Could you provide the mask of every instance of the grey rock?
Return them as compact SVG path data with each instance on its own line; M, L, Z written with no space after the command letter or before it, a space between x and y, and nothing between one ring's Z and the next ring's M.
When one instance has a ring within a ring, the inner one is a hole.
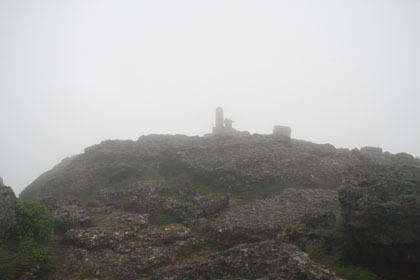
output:
M136 141L106 141L86 149L84 153L66 159L49 171L43 174L22 192L21 198L26 199L56 195L70 192L77 196L95 190L99 190L118 185L128 178L141 178L151 173L164 175L183 174L223 191L244 191L275 184L282 188L289 187L325 188L336 189L341 184L343 170L363 163L392 164L397 160L400 164L411 165L419 164L414 158L383 153L368 153L355 150L336 149L331 145L321 145L299 140L279 141L279 137L271 135L255 135L240 137L191 137L180 135L156 135L142 136ZM193 196L196 186L192 184L184 187L182 191L191 191Z
M61 275L67 275L68 279L78 278L75 275L82 274L94 275L100 279L138 279L154 270L174 263L177 259L200 249L204 242L194 237L190 229L180 224L173 224L162 226L155 226L148 224L148 215L115 211L109 212L104 208L99 208L94 211L103 211L95 213L100 219L94 219L92 227L78 229L72 229L65 233L63 240L63 260L50 276L52 280Z
M420 264L420 168L405 166L397 166L366 165L356 169L349 170L345 180L339 190L339 197L345 229L348 254L356 259L377 263L385 262L396 263L412 262Z
M261 241L276 238L276 235L286 228L305 223L312 227L331 226L335 221L335 217L331 212L335 210L339 207L337 192L332 190L312 189L301 190L291 189L286 189L281 194L269 199L258 200L249 204L234 207L221 214L214 222L212 226L220 242L228 246L241 243Z
M228 250L213 254L203 260L195 263L185 264L163 273L155 275L152 279L178 280L217 279L247 279L310 280L316 279L323 280L341 279L326 267L312 261L307 254L302 251L296 246L284 243L277 243L273 241L267 241L259 243L243 244L234 247Z
M80 201L76 198L64 197L63 198L57 197L46 197L41 199L41 203L45 205L52 214L55 219L62 220L68 223L70 227L85 227L91 224L91 219L87 210L82 206Z
M360 151L363 153L367 153L378 154L382 153L382 148L378 147L373 147L368 146L360 148Z
M1 179L0 186L0 239L4 237L4 236L13 226L15 221L16 215L16 204L17 200L15 195L13 191L10 187L3 185L3 181Z
M141 213L151 214L153 213L164 212L173 217L180 222L187 222L186 220L202 218L218 213L227 208L229 201L229 195L218 195L214 194L194 196L189 203L178 200L174 198L160 195L159 190L163 182L156 180L149 180L145 181L139 180L119 189L105 189L100 191L99 199L108 205L112 205L116 207L120 207L127 211Z
M273 129L273 135L286 137L286 138L290 139L291 137L291 127L285 126L276 125Z
M193 201L199 211L198 215L196 216L203 217L208 216L219 213L227 208L229 204L229 197L230 196L226 195L208 194L210 195L200 196L194 196Z

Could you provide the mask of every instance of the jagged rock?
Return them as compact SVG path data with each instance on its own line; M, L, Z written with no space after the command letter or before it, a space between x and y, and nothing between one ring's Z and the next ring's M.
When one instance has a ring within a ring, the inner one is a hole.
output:
M65 235L63 241L64 246L63 253L64 259L60 267L56 268L55 274L59 275L64 274L70 279L81 273L94 276L101 279L136 279L154 269L168 265L174 262L179 258L202 247L204 242L194 237L190 229L177 223L163 226L154 226L149 224L147 215L117 211L117 212L106 212L102 218L98 220L94 226L86 228L69 230Z
M200 238L199 234L211 243L217 240L230 247L243 242L258 242L273 238L284 229L288 229L288 238L297 244L323 238L310 229L319 227L330 228L334 225L335 217L332 212L338 208L337 189L341 182L344 170L353 167L360 171L368 165L393 166L418 166L420 161L407 154L394 155L374 149L337 149L328 144L321 145L294 139L287 141L278 136L261 135L206 137L191 137L179 135L152 135L140 137L137 141L106 141L86 149L84 153L66 159L49 171L43 174L22 192L21 199L56 197L71 194L80 199L91 197L97 201L89 203L64 202L47 203L56 217L70 217L79 222L79 217L88 217L92 223L84 228L73 229L60 236L64 242L58 246L63 259L54 270L57 279L63 279L63 275L69 279L137 279L167 270L210 250ZM265 248L260 250L257 244L243 244L261 260L249 262L220 253L214 266L203 260L203 270L220 270L221 278L230 279L253 278L257 273L244 276L230 270L235 260L239 261L238 267L253 267L260 262L269 272L258 277L262 279L289 279L281 268L271 268L270 258L280 245L260 245ZM229 197L237 197L241 194L264 194L267 190L277 194L287 188L291 188L272 198L250 202L245 199L238 200L230 205L249 204L229 208ZM409 219L414 226L403 234L404 244L414 244L412 234L417 228L418 222L414 213ZM289 274L318 279L297 262ZM392 219L400 219L398 212L411 215L409 210L390 207L396 203L392 201L391 205L385 204ZM385 214L368 210L366 216L376 225ZM407 206L413 206L414 196L402 192L398 197ZM353 213L351 194L348 198L348 213ZM197 278L192 276L196 270L187 268L186 277ZM225 255L228 265L224 271L221 264ZM363 205L371 205L371 194L366 194L367 202ZM363 224L371 221L362 219L360 231L364 231ZM282 264L291 258L286 258L277 261ZM372 202L383 199L380 194ZM268 253L268 248L274 248L274 252ZM404 181L406 187L413 183ZM304 223L306 227L294 227ZM67 205L64 209L59 204ZM175 270L174 278L179 273Z
M304 190L286 189L281 194L269 199L258 200L250 204L234 207L223 213L216 219L212 225L214 231L218 236L218 240L222 243L230 246L234 244L272 239L285 228L304 223L304 222L313 227L329 225L335 221L335 217L331 212L337 209L339 205L336 191L331 190L311 189Z
M162 183L161 181L153 180L147 181L137 181L119 189L105 189L100 191L99 199L106 204L122 208L127 211L150 214L153 213L164 212L173 217L179 222L186 222L191 219L196 219L212 215L218 213L226 208L229 203L229 196L212 194L203 196L194 196L191 202L182 202L173 198L159 195L159 189Z
M195 216L202 217L209 216L220 212L228 207L229 203L229 197L230 196L226 195L208 194L210 195L201 196L197 196L193 198L193 201L197 208L198 212Z
M252 135L244 137L191 137L179 135L151 135L141 137L136 141L106 141L86 149L84 153L66 159L49 171L43 174L21 193L21 199L32 199L38 197L52 196L68 193L81 196L87 193L92 194L92 190L98 190L117 185L128 178L137 178L146 177L151 174L156 174L165 178L180 174L212 186L222 191L236 191L251 190L269 184L274 184L284 187L292 186L316 188L337 188L341 182L343 169L368 161L384 164L388 164L397 160L404 164L413 165L418 164L414 158L392 155L388 153L367 153L356 150L336 149L331 145L321 145L299 140L279 141L278 137L269 135ZM199 184L186 187L183 191L193 191Z
M350 170L339 191L339 197L345 229L348 254L355 259L376 263L386 262L391 263L397 263L412 262L420 264L420 168L405 166L372 166L366 165L359 168Z
M12 228L15 222L16 212L15 213L17 199L13 191L10 187L4 185L2 180L0 177L0 240L4 235L4 234Z
M89 214L86 209L82 207L81 203L78 199L67 197L62 198L52 197L46 197L41 200L41 203L45 205L52 214L55 219L67 222L70 227L85 227L91 224L91 220Z
M373 147L365 146L367 147L362 147L360 148L360 152L365 153L379 154L382 153L382 148L378 147Z
M319 211L310 212L304 215L301 220L305 227L314 229L319 228L330 229L334 227L336 222L336 217L333 212L334 211L321 211L317 210Z
M267 241L259 243L242 244L225 251L214 254L199 262L183 265L163 273L155 275L152 279L181 280L228 279L236 279L295 280L314 280L312 279L324 280L341 279L326 267L312 261L307 254L302 251L296 246L284 243L277 243L273 241Z

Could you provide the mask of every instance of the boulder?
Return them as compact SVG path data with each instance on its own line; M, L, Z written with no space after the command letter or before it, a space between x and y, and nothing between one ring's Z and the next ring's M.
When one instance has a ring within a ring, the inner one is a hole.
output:
M341 279L326 267L312 261L307 254L302 251L296 246L284 243L279 243L272 241L259 242L261 243L242 244L225 251L216 253L198 262L182 265L163 273L154 275L153 279L179 280L229 279L263 279L267 280L271 279L284 280L309 280L316 279L320 280L335 279Z
M219 241L227 246L235 245L240 243L262 241L276 238L277 234L287 228L304 224L312 228L323 227L332 227L335 222L335 217L332 212L339 207L337 192L332 190L312 189L301 190L291 189L286 189L281 194L269 199L261 199L245 205L233 207L224 212L216 219L212 225L213 230L217 235Z
M100 191L99 199L107 205L111 205L115 207L124 209L126 211L140 213L154 214L163 212L180 222L190 223L192 219L206 217L223 211L229 205L229 196L213 194L205 195L196 195L187 203L171 197L160 195L159 190L163 182L156 180L151 180L143 181L136 181L118 189L109 188Z
M382 153L382 148L378 147L374 147L366 146L360 148L360 152L365 153L379 154Z
M101 219L94 220L92 226L85 228L68 230L63 236L62 253L63 261L57 264L49 279L62 279L63 275L67 275L65 279L81 279L79 275L90 275L100 279L138 279L156 269L171 265L178 260L199 249L203 246L203 242L195 237L191 229L179 224L172 224L161 226L156 226L148 224L148 215L115 211L109 212L104 208L99 208L94 211L103 211L96 213Z
M199 211L199 216L207 216L211 215L216 214L227 208L229 204L229 197L230 196L226 195L208 194L210 195L200 196L194 196L193 201Z
M341 205L344 224L347 253L353 259L370 263L415 263L420 264L420 169L416 167L402 166L387 166L375 165L360 167L349 171L339 190L339 200Z
M17 199L11 187L5 186L2 179L0 177L0 240L13 226L15 221L16 213L15 211Z
M86 209L82 207L81 203L78 199L69 197L57 198L59 197L46 197L41 200L41 203L45 205L52 214L54 218L62 222L67 223L69 227L86 227L91 223L91 219Z

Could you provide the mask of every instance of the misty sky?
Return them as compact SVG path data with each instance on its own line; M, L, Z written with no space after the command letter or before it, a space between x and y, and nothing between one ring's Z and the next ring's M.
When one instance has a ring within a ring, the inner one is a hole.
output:
M51 168L65 157L82 152L84 148L108 139L137 139L140 135L154 133L200 135L210 132L214 122L214 110L218 105L224 108L226 117L233 119L235 128L253 133L271 133L274 124L292 126L292 138L344 147L379 146L392 153L407 152L420 157L420 0L288 1L170 0L166 1L44 0L0 0L0 177L18 193L43 172Z

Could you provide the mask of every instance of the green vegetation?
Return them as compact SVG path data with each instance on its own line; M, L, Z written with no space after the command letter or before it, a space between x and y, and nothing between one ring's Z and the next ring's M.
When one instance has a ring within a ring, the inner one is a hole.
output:
M194 228L194 232L202 238L210 248L216 251L218 251L225 248L218 242L216 233L215 233L213 228L211 226L211 220L210 222L209 220L199 224L198 226Z
M305 250L313 260L326 266L340 276L349 280L380 280L381 278L376 274L367 268L362 266L350 264L345 262L343 251L343 245L344 225L340 209L337 209L334 213L336 217L336 221L335 226L331 229L319 228L315 231L319 234L330 237L330 241L327 245L320 242L310 242L305 245Z
M64 233L70 229L75 227L73 223L70 219L63 218L61 219L55 219L54 222L54 233L59 234L60 234Z
M335 219L335 223L333 228L329 229L324 228L320 227L315 230L319 234L328 236L332 237L337 240L342 240L344 236L344 224L343 219L341 213L341 209L337 209L334 211Z
M333 248L328 250L323 247L320 243L310 243L306 245L305 250L310 256L313 260L326 266L336 273L340 276L345 278L349 280L380 280L381 278L376 274L367 268L361 266L344 263L342 259L342 248L338 247Z
M286 229L283 229L282 232L277 234L276 239L277 242L282 243L287 237L287 233Z
M0 242L0 275L1 279L16 279L24 270L34 266L36 264L41 265L41 272L46 269L49 261L53 258L50 253L50 248L48 244L49 239L53 236L54 228L54 221L52 216L49 212L46 207L35 201L24 201L17 203L16 212L17 215L14 227L8 234L5 239Z
M14 238L17 238L19 240L28 239L32 239L37 242L45 242L49 240L53 235L54 231L54 222L53 218L51 214L46 207L38 202L34 201L24 201L22 202L18 202L16 210L17 218L16 223L14 229Z
M149 217L149 223L155 225L159 225L159 226L177 223L177 221L174 217L163 211L159 211L157 212L151 213Z
M188 202L187 204L187 208L186 210L188 215L190 216L194 216L194 214L195 214L197 210L197 206L193 203L192 202Z
M260 187L244 191L236 192L231 193L231 197L240 201L236 203L236 205L245 204L246 204L253 201L257 199L267 198L281 193L284 189L285 188L281 186L283 185L275 184L267 184Z

